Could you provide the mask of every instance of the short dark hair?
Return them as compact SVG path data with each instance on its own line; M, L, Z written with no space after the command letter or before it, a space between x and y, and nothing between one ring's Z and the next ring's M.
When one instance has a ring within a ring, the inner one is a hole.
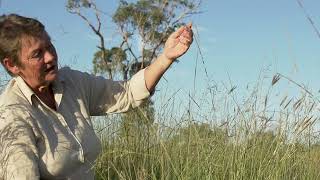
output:
M22 16L15 14L4 15L0 16L0 59L1 63L10 75L13 76L13 74L5 67L3 63L5 58L10 58L15 65L20 66L19 55L21 51L21 41L23 37L40 37L45 31L45 26L39 21L35 19Z

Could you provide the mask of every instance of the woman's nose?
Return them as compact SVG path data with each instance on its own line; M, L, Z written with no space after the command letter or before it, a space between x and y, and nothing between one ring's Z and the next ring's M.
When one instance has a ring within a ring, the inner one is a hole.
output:
M50 48L51 49L46 50L44 57L45 59L45 63L50 63L48 62L54 61L58 58L57 57L55 50Z

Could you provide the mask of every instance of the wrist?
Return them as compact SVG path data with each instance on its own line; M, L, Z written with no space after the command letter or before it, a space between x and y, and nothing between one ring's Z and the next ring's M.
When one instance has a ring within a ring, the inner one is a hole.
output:
M170 67L174 60L172 60L168 58L163 54L162 53L159 57L159 63L161 64L161 68L164 70L168 69Z
M171 59L167 57L163 52L162 54L160 54L159 58L162 64L168 66L170 66L175 60L176 59Z

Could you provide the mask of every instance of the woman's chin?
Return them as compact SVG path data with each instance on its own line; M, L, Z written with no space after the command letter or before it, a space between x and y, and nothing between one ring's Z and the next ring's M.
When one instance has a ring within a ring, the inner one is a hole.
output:
M49 72L46 76L46 78L45 78L47 82L51 83L55 80L57 79L57 75L59 75L55 72Z

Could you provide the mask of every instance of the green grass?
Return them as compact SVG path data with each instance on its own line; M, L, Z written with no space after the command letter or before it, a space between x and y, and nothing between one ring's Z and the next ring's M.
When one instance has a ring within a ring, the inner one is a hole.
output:
M135 110L125 115L124 122L114 116L97 124L97 129L104 129L99 132L102 140L103 150L95 165L96 179L182 179L232 179L237 180L242 179L246 180L285 179L320 179L320 156L319 133L317 132L319 111L314 108L318 100L303 90L301 94L295 96L281 95L272 90L279 79L275 77L270 86L260 85L252 89L245 98L236 97L235 93L226 88L214 97L215 108L210 108L211 99L207 99L210 95L204 93L204 98L194 102L196 98L190 99L189 103L181 114L182 105L169 96L165 95L164 101L156 106L157 113L154 117L145 113L144 108ZM189 105L197 102L197 105Z

